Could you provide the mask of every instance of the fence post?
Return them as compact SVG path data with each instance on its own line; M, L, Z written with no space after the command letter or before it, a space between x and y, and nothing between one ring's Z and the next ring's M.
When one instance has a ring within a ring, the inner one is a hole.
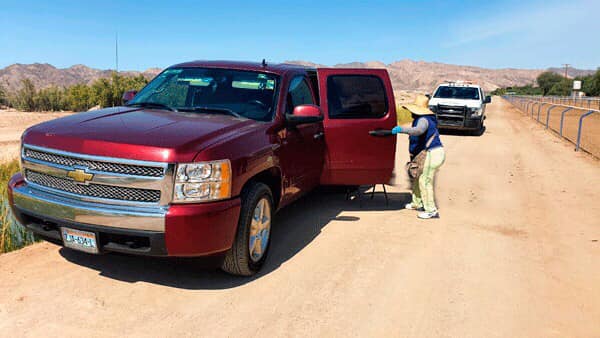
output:
M565 113L573 109L574 108L569 107L561 113L560 131L560 135L562 138L563 134L563 129L564 119Z
M530 105L529 103L528 108L526 112L527 115L530 115L530 110L533 110L533 105L534 107L535 103L534 101L529 101Z
M539 102L534 102L531 106L531 116L529 117L533 118L534 108L537 103L539 106Z
M555 108L560 107L558 106L553 105L553 106L548 109L547 113L546 124L545 128L548 129L549 127L549 119L551 111Z
M544 102L545 103L541 103L538 107L537 122L539 123L541 109L544 105L548 104Z
M579 120L579 125L577 139L576 147L575 151L578 151L580 148L580 140L581 136L583 119L588 116L593 114L596 111L590 110L581 116Z

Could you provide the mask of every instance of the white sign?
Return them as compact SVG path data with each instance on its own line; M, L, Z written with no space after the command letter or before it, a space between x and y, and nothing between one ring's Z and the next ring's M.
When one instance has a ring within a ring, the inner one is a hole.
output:
M577 81L573 81L573 90L581 90L582 85L582 81L576 80Z

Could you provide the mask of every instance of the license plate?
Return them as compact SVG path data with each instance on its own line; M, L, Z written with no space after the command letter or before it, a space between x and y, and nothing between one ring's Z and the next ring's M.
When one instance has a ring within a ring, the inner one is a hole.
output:
M96 237L95 233L67 228L63 227L61 230L64 245L66 247L85 252L97 254L98 252Z

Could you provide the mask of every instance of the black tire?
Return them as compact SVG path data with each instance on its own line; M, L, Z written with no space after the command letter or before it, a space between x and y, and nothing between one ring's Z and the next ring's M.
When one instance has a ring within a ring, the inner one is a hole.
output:
M476 135L478 136L482 136L485 132L486 128L483 123L482 121L481 127L480 127L478 131L477 129Z
M476 136L482 136L484 133L486 129L484 125L483 119L478 129L472 131L471 134L471 135Z
M238 227L232 248L227 252L221 267L222 270L233 275L246 276L251 276L258 272L263 265L268 255L272 236L269 236L266 249L259 261L255 262L250 258L249 245L250 228L254 211L258 203L262 198L266 197L271 211L271 220L273 215L273 200L272 193L269 187L262 183L252 183L246 187L242 193L241 198L242 202Z

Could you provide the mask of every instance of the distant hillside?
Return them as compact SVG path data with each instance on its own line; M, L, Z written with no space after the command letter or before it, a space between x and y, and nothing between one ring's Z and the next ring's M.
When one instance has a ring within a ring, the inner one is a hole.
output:
M57 86L64 87L79 84L88 84L97 79L110 77L112 70L101 70L88 67L84 65L75 65L68 68L60 69L48 64L34 63L36 64L14 64L0 70L0 84L11 90L19 88L22 79L27 78L33 81L37 88L43 88L51 86ZM123 75L135 75L142 74L149 78L153 77L161 71L157 68L152 68L143 72L131 71L124 71L119 73Z
M591 75L596 71L594 70L585 70L573 68L568 68L568 74L567 72L568 77L572 78L582 76L586 76ZM548 69L548 71L551 71L559 74L564 75L564 68L561 68L553 67Z
M439 83L448 80L470 80L482 85L487 92L499 87L518 86L534 84L537 76L545 70L538 69L516 69L512 68L498 69L492 69L470 66L453 65L435 62L430 62L407 60L403 60L386 64L378 61L364 62L356 62L344 64L339 64L332 66L341 68L346 67L387 68L396 91L403 90L431 91ZM568 75L573 76L586 75L594 72L590 70L583 70L571 69ZM290 63L299 64L316 67L321 65L304 61L286 61ZM562 74L563 70L559 68L552 68L548 70Z
M446 80L469 80L479 83L488 91L501 87L534 84L537 76L545 70L537 69L490 69L471 66L464 66L422 61L402 60L389 64L385 64L379 61L363 62L356 62L336 65L332 67L386 68L390 74L395 91L430 91L439 83ZM95 69L82 65L76 65L68 68L60 69L48 64L14 64L0 70L0 84L11 90L17 89L22 79L27 78L31 79L38 88L48 87L53 85L62 87L83 83L88 84L99 78L109 77L112 71ZM131 71L119 72L124 75L133 75L142 74L150 79L161 71L157 68L152 68L143 72ZM569 76L587 75L594 71L589 70L581 70L569 68ZM290 63L299 64L310 66L323 66L305 61L286 61ZM562 75L564 69L558 68L548 69Z

